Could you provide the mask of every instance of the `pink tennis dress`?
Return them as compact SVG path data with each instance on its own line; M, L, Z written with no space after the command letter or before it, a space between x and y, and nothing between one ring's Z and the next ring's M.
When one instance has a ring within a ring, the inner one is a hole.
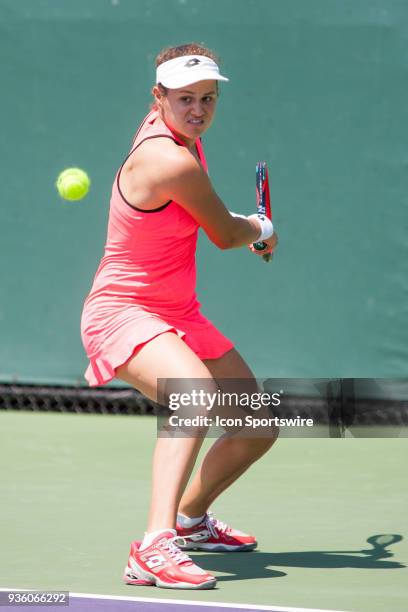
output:
M173 200L151 211L144 211L131 206L120 191L119 182L122 165L117 174L113 185L105 251L95 276L91 290L84 303L81 322L81 336L90 363L84 375L90 386L103 385L115 377L115 369L126 362L138 348L163 332L174 331L202 359L218 358L233 347L233 343L200 313L200 305L195 294L196 276L195 253L199 226L192 216ZM128 157L147 139L161 136L171 138L179 145L185 146L160 118L157 111L152 111L141 124ZM195 145L203 167L208 170L201 142L198 138Z

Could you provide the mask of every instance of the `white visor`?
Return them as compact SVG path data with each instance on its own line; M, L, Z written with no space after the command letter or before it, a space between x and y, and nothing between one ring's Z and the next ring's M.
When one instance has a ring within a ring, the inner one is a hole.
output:
M171 89L175 89L204 80L208 80L229 81L230 80L220 74L218 65L211 59L205 56L197 55L187 55L166 61L157 67L156 76L156 83L160 83L164 86Z

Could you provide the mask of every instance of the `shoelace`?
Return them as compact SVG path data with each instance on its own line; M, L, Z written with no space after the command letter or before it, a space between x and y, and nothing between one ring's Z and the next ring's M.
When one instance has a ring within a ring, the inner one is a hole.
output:
M159 545L166 550L167 550L170 556L178 566L182 563L187 561L192 562L189 556L179 549L177 545L177 540L180 545L185 545L186 542L185 539L179 536L176 536L172 538L164 538L160 540Z
M230 529L228 525L225 523L216 519L211 511L208 511L207 514L205 524L206 522L206 526L214 538L219 538L219 534L218 534L217 530L223 533L227 533Z

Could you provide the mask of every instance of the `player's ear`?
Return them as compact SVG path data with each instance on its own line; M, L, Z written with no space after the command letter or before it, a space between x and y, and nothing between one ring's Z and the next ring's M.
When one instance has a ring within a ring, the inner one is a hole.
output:
M155 99L155 101L157 105L161 105L163 101L163 99L166 95L166 89L159 85L161 84L158 84L154 85L151 92Z
M156 105L160 105L162 100L162 94L158 86L156 85L155 84L152 88L151 92L154 98Z

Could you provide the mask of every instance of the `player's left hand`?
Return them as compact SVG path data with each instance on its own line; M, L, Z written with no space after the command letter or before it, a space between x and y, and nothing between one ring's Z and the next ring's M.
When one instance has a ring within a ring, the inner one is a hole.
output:
M264 241L266 245L265 249L261 250L256 250L253 245L254 244L249 244L248 247L251 251L253 253L257 255L262 256L269 253L273 255L275 249L278 243L278 236L274 231L274 234L269 238L265 240Z

